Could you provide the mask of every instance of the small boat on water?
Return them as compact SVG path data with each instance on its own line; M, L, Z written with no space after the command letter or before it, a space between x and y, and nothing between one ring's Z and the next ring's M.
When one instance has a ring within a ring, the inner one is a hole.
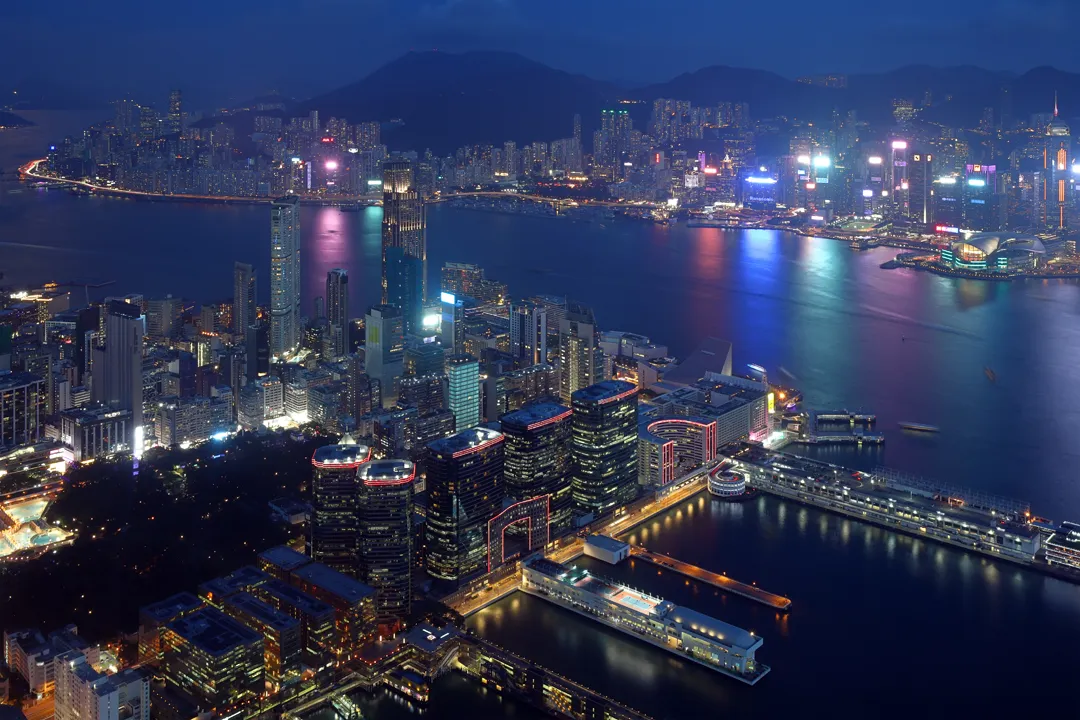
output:
M899 425L903 429L915 431L933 433L940 432L940 428L936 426L922 423L904 422L900 422Z
M988 366L984 368L984 373L990 382L996 382L996 374L993 369Z

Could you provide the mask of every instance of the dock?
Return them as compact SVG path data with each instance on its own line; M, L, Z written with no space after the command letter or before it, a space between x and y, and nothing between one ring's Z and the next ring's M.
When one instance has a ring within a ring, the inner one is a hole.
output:
M860 411L838 410L817 411L811 410L806 413L806 421L804 430L797 441L806 444L883 444L885 434L869 430L870 426L876 423L877 418L875 414ZM838 429L835 425L848 425L848 431ZM821 427L828 424L834 427Z
M650 551L640 546L632 546L630 556L678 573L690 578L713 586L725 591L765 605L785 613L789 611L792 602L789 598L775 594L733 579L659 553Z

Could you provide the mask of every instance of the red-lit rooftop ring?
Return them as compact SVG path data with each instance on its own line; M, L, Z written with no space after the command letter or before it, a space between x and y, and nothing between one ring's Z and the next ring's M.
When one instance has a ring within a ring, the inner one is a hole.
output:
M346 444L338 444L336 445L329 445L316 449L312 457L312 464L314 468L333 470L340 470L355 469L372 459L372 449L366 445Z
M377 460L366 463L358 470L358 476L363 484L370 487L383 486L398 486L411 483L415 478L416 472L415 465L411 461L391 459L392 460Z

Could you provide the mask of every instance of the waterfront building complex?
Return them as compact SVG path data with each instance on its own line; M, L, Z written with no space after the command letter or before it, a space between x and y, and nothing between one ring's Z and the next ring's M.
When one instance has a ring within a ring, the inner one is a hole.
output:
M486 566L487 522L501 507L504 494L504 434L487 428L475 427L428 444L428 511L426 523L426 566L429 573L437 579L457 583L480 571Z
M391 625L399 623L409 615L412 595L413 515L413 485L416 473L415 467L411 461L387 459L370 461L358 470L360 486L358 559L360 568L360 580L375 589L374 613L378 623Z
M610 379L573 392L570 446L574 463L572 493L575 506L583 512L599 515L631 501L637 494L638 472L638 452L637 386L624 381Z
M1060 565L1075 570L1080 570L1080 524L1066 521L1062 523L1045 542L1045 552L1048 565Z
M299 197L289 196L274 201L271 210L270 268L270 354L279 358L289 355L300 345L300 319L301 280L300 275L300 212Z
M662 488L688 473L713 461L717 455L716 421L700 417L644 419L639 423L638 449L638 481L644 488L655 489Z
M593 575L587 570L563 565L544 558L533 558L522 563L522 588L526 591L573 611L746 683L754 684L769 672L769 667L757 662L756 653L763 643L762 639L749 632L690 609Z
M505 437L505 477L507 497L515 503L544 495L550 498L550 537L558 537L569 531L572 525L573 500L570 445L572 412L570 408L550 402L537 402L500 417L501 429Z

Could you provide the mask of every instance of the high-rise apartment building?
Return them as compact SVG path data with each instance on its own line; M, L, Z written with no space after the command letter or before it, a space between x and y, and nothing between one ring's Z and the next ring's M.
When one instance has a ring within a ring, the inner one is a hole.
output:
M455 415L455 430L459 432L474 427L480 423L480 392L479 363L477 359L468 355L458 355L447 360L446 365L447 387L447 406Z
M369 446L358 445L347 434L339 443L318 448L312 458L311 504L312 508L308 539L309 553L313 560L352 577L358 577L357 549L359 529L358 510L360 491L357 471L372 458Z
M332 357L336 358L343 357L346 353L348 342L349 291L348 276L346 270L338 268L329 271L327 275L326 290L326 306L327 328Z
M299 197L287 196L274 201L271 208L270 299L270 353L277 358L293 353L300 343L300 214Z
M559 338L560 397L564 404L569 405L574 392L603 380L604 358L597 340L598 333L592 309L579 303L568 303L565 315L560 321Z
M257 279L256 272L249 263L234 262L234 290L232 316L232 329L234 334L240 337L245 337L248 327L254 323L257 315Z
M168 114L166 118L166 125L165 130L166 134L180 134L184 131L183 122L182 95L181 90L175 89L170 92Z
M31 373L19 372L0 372L0 447L11 447L38 442L41 438L42 429L46 414L46 392L45 381L40 377Z
M488 428L475 427L428 444L428 513L426 523L426 565L428 571L434 578L458 583L486 567L487 521L500 510L504 494L504 435Z
M358 516L358 552L361 581L375 589L375 615L379 624L393 624L405 619L411 608L412 529L414 465L410 461L389 459L369 462L359 469L360 497Z
M510 353L521 368L547 362L548 318L546 308L529 301L523 300L511 304L510 315Z
M106 338L105 347L95 349L92 372L92 399L116 410L129 410L132 414L131 436L125 440L137 455L141 455L141 446L143 435L143 392L142 363L145 320L138 306L124 301L114 300L108 304L106 320Z
M613 380L600 382L574 392L572 398L572 421L570 446L574 463L572 489L574 504L582 511L599 515L634 500L637 488L637 386L628 382Z
M392 248L401 248L406 256L418 259L421 263L420 273L421 283L421 304L427 295L427 259L425 214L423 201L416 188L413 169L407 160L392 160L383 165L382 272L383 302L389 302L390 295L402 295L399 291L391 292L389 284L387 249ZM403 314L410 318L414 316L413 308L403 308Z
M402 376L404 368L404 324L401 309L392 305L378 305L369 309L365 322L366 335L365 342L365 363L368 376L379 381L382 404L385 408L393 407L397 400L397 379Z
M521 501L544 495L550 495L550 537L554 538L567 532L571 526L573 505L570 443L572 409L552 402L538 402L502 416L500 420L502 431L505 436L505 468L506 496L515 501Z

